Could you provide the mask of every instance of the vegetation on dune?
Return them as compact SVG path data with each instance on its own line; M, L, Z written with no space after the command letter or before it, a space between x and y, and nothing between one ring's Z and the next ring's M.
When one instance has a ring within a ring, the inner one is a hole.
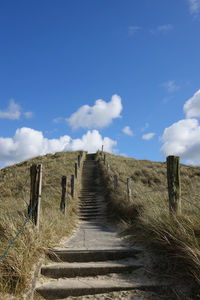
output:
M123 233L131 239L133 243L137 240L155 251L161 259L157 265L159 271L165 275L170 277L176 274L189 276L198 284L200 284L200 167L196 167L181 165L182 207L182 212L179 216L170 217L169 212L166 163L132 159L106 153L107 162L110 166L109 173L103 162L101 156L99 156L99 163L103 180L106 186L109 211L113 215L117 216L119 221L123 221L125 228ZM127 178L131 178L132 201L128 203L127 194ZM117 175L119 184L115 191L113 187L113 175Z
M31 221L27 223L23 231L13 244L6 256L0 263L0 290L2 296L5 293L10 293L18 295L28 289L32 273L33 267L48 247L52 247L64 236L68 236L77 224L78 219L77 214L78 202L77 193L80 187L80 179L76 183L76 194L72 200L70 193L70 182L71 174L74 174L74 165L77 160L78 152L62 152L54 154L50 154L34 158L12 166L0 170L0 255L2 255L7 248L10 242L17 234L27 216L27 209L30 197L30 165L43 163L42 195L39 233ZM63 175L68 176L68 187L66 216L62 214L59 209L61 197L61 179Z

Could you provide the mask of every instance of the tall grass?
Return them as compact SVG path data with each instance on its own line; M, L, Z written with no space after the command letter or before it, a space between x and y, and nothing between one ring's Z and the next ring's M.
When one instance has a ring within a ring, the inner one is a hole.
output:
M101 172L107 192L106 195L110 213L116 216L120 222L123 220L124 228L124 234L134 243L137 241L154 250L161 259L157 266L159 273L170 277L176 275L178 276L187 275L200 286L200 168L191 166L181 165L182 197L182 213L176 217L170 217L169 211L167 185L166 164L159 162L154 162L143 160L136 160L106 153L107 161L110 165L110 170L109 174L99 155L99 163ZM126 187L127 178L131 178L132 200L128 203ZM113 187L113 175L118 175L119 185L115 191Z
M34 266L49 247L53 247L64 236L70 235L78 220L78 202L77 193L80 188L80 175L76 185L76 193L73 200L70 195L70 182L71 174L74 174L74 164L77 160L78 152L65 152L52 155L50 154L32 159L0 170L0 255L2 255L11 241L18 232L27 216L27 206L30 196L30 177L29 175L30 165L42 163L43 167L42 193L40 222L40 228L38 232L30 220L21 234L13 244L6 256L0 263L0 298L5 299L6 292L22 299L20 295L29 289L30 282ZM61 178L65 174L68 178L68 188L66 210L66 215L61 214L59 208L61 197Z

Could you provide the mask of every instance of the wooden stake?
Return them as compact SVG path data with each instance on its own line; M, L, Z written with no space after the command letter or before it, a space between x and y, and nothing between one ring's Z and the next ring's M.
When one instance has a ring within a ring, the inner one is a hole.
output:
M75 163L75 179L77 179L78 173L78 165L79 164Z
M117 175L114 175L114 189L116 189L118 185L118 179Z
M31 216L32 214L32 220L35 225L39 231L39 227L40 209L41 200L42 180L42 164L38 165L35 165L35 164L30 167L31 185L30 198L30 202L28 210L29 213L31 209L32 211Z
M127 178L127 191L128 201L131 202L131 178Z
M62 194L61 198L60 207L61 213L62 211L64 215L66 211L66 200L67 184L67 178L66 176L62 176L62 182L61 180L62 190Z
M110 166L111 165L107 164L107 171L110 172Z
M82 155L78 155L78 168L80 168L81 156Z
M181 213L181 198L180 200L181 192L180 173L180 165L179 161L180 161L179 157L175 156L168 156L167 159L167 176L168 184L169 204L169 210L171 215L173 214L177 214Z
M74 197L74 175L71 175L71 195L73 199Z
M106 154L104 154L104 165L106 165Z

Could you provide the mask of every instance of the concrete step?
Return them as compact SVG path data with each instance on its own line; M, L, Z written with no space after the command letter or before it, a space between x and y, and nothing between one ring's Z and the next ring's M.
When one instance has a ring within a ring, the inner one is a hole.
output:
M98 261L117 260L122 259L130 257L135 258L137 254L141 253L141 251L137 249L130 249L125 248L121 249L107 249L99 250L101 249L83 250L57 250L53 249L48 251L48 257L53 261L60 262L58 261L73 262L91 262Z
M36 288L36 291L46 299L63 299L72 296L94 295L95 294L106 293L114 291L131 290L137 289L146 290L150 290L154 291L158 289L164 288L164 286L159 286L153 281L147 281L143 282L138 280L137 281L121 279L115 280L107 278L79 278L77 279L60 279L55 282L47 283L43 285Z
M137 269L142 267L143 266L132 259L128 259L130 260L108 261L103 262L73 263L61 263L53 264L42 266L41 270L41 274L47 277L56 278L66 277L69 278L79 276L84 277L89 276L106 275L110 273L118 273L129 272Z
M101 213L91 212L80 212L80 217L83 218L91 218L89 219L93 218L91 219L96 218L94 219L98 218L99 220L99 217L104 217L104 214L100 212Z

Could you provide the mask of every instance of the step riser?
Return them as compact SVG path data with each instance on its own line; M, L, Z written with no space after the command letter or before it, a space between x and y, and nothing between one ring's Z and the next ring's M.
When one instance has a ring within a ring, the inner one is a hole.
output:
M79 296L90 295L107 293L117 291L123 291L133 290L137 289L144 290L156 291L157 288L154 286L150 286L146 287L145 285L143 286L134 286L135 285L128 287L129 286L109 287L89 287L73 289L50 289L52 288L46 289L37 289L37 292L41 295L46 299L53 300L58 299L62 299L66 298L70 296Z
M121 266L117 267L113 267L95 268L76 268L78 269L72 268L62 269L52 268L50 269L46 268L42 268L41 270L41 274L47 277L54 278L60 278L64 277L71 278L78 276L85 277L90 276L107 275L111 273L117 273L130 272L137 269L141 267L142 266Z
M114 251L106 252L106 249L105 251L97 252L93 251L85 252L64 252L58 251L60 252L54 252L57 256L57 257L53 254L49 253L48 255L51 260L57 262L61 261L68 262L83 262L100 261L115 260L124 259L130 257L134 257L134 259L139 252L140 254L140 251L135 251L137 250L131 251Z

